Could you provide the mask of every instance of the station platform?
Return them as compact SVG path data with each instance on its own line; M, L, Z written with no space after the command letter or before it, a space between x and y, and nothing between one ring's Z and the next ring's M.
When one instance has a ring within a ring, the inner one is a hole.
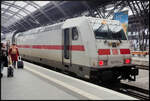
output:
M145 56L147 57L141 56L132 56L132 63L136 65L145 66L147 66L142 68L149 69L149 55Z
M24 69L14 69L14 77L8 78L7 77L7 68L5 67L3 71L3 76L1 79L1 99L4 100L51 100L136 100L138 99L119 93L112 90L101 87L85 81L80 80L76 78L70 77L70 76L47 69L43 68L40 66L26 62L24 60L24 65L25 63Z
M147 90L149 90L149 70L139 69L139 75L136 77L136 81L134 81L122 80L121 82L135 87L141 88Z

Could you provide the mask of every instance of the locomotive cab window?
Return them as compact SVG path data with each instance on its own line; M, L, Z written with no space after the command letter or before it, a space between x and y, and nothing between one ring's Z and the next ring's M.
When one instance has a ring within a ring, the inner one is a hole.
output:
M127 38L124 31L123 30L122 26L120 25L111 24L107 24L93 23L93 25L92 25L95 36L96 39L100 39L111 40L127 40Z
M78 40L79 34L78 36L78 31L76 27L72 28L72 40Z

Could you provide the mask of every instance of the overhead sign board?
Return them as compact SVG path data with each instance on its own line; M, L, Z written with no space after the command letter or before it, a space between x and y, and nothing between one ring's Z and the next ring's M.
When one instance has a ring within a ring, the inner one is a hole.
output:
M124 31L128 36L128 11L124 11L122 12L115 13L113 19L115 20L119 20L120 21Z

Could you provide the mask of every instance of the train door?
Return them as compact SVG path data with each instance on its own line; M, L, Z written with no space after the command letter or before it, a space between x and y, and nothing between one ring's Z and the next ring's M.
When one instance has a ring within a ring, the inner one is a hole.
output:
M69 66L71 66L71 29L69 28L65 28L67 29L63 29L62 40L62 47L63 45L62 50L62 63L66 68L67 66L69 70Z

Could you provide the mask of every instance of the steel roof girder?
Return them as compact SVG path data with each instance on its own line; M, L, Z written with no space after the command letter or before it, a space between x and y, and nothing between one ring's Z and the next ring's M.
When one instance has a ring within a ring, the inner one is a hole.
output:
M15 8L18 9L22 9L22 10L24 13L28 14L32 13L28 10L26 9L24 9L23 10L22 7L19 6L14 4L15 5L11 5L12 4L7 2L2 2L2 4L9 6L10 6L10 5Z
M33 2L33 1L30 1L31 2L27 1L27 2L29 5L32 5L34 7L38 10L49 20L50 22L55 23L52 21L52 19L49 18L43 11L44 10L38 9L41 8L40 6ZM36 6L39 6L39 8L36 7ZM36 5L36 6L35 5Z
M91 9L87 2L88 1L81 1L81 2L87 9L90 15L91 15Z
M12 11L12 10L9 10L7 11L8 13L15 14L16 12ZM21 18L20 16L22 16L23 17L23 15L21 15L21 14L17 13L17 15L18 17ZM5 8L1 8L2 11L5 10ZM3 15L3 14L2 14ZM5 15L5 14L4 14ZM18 15L19 15L19 16Z
M47 9L46 8L45 12L49 11L55 8L55 6L52 7ZM59 6L63 4L68 2L66 1L62 1L62 2L57 5ZM48 3L48 5L49 5L49 4Z
M142 1L140 2L145 14L146 14L146 10L149 5L149 2L146 7Z
M135 8L135 6L133 2L132 3L132 4L135 10L136 10L137 16L138 16L141 23L142 24L144 24L144 28L145 28L145 24L143 19L141 18L140 17L139 11L138 13L136 6Z
M25 31L27 29L28 31L28 28L19 22L15 22L17 23L23 27Z
M117 1L117 5L115 1L114 3L114 8L111 10L109 12L106 17L107 18L111 15L118 6L122 4L122 2L121 0L119 3Z
M11 6L12 8L12 4L13 6L16 1L12 1L14 2L9 6L8 6L7 10L6 8L5 11L1 14L3 14L8 11Z
M68 16L59 6L56 2L55 4L55 1L51 1L55 7L59 9L62 14L66 17Z
M29 23L27 24L33 27L33 25L28 22L24 17L24 16L18 13L17 13L16 17L17 15L20 19L18 20L23 20L27 23ZM7 12L14 14L16 13L10 10ZM3 7L2 9L4 9Z
M32 12L30 12L30 11L26 9L22 9L23 12L27 14L29 15L27 16L29 16L37 22L39 22L37 23L41 25L41 23L37 20L35 18L32 14ZM17 5L13 5L11 6L17 9L20 9L23 8ZM8 6L12 4L7 2L6 2L3 2L1 3Z
M5 32L10 31L11 33L11 30L10 29L3 26L5 29L0 31Z
M8 22L9 20L9 19L13 17L17 14L19 14L17 13L19 12L23 9L29 5L25 5L25 6L19 9L18 11L18 12L14 13L16 14L14 14L8 18Z
M125 6L126 8L126 5L127 4L123 3L117 12L117 13L121 11ZM113 14L113 18L114 16L116 14Z

